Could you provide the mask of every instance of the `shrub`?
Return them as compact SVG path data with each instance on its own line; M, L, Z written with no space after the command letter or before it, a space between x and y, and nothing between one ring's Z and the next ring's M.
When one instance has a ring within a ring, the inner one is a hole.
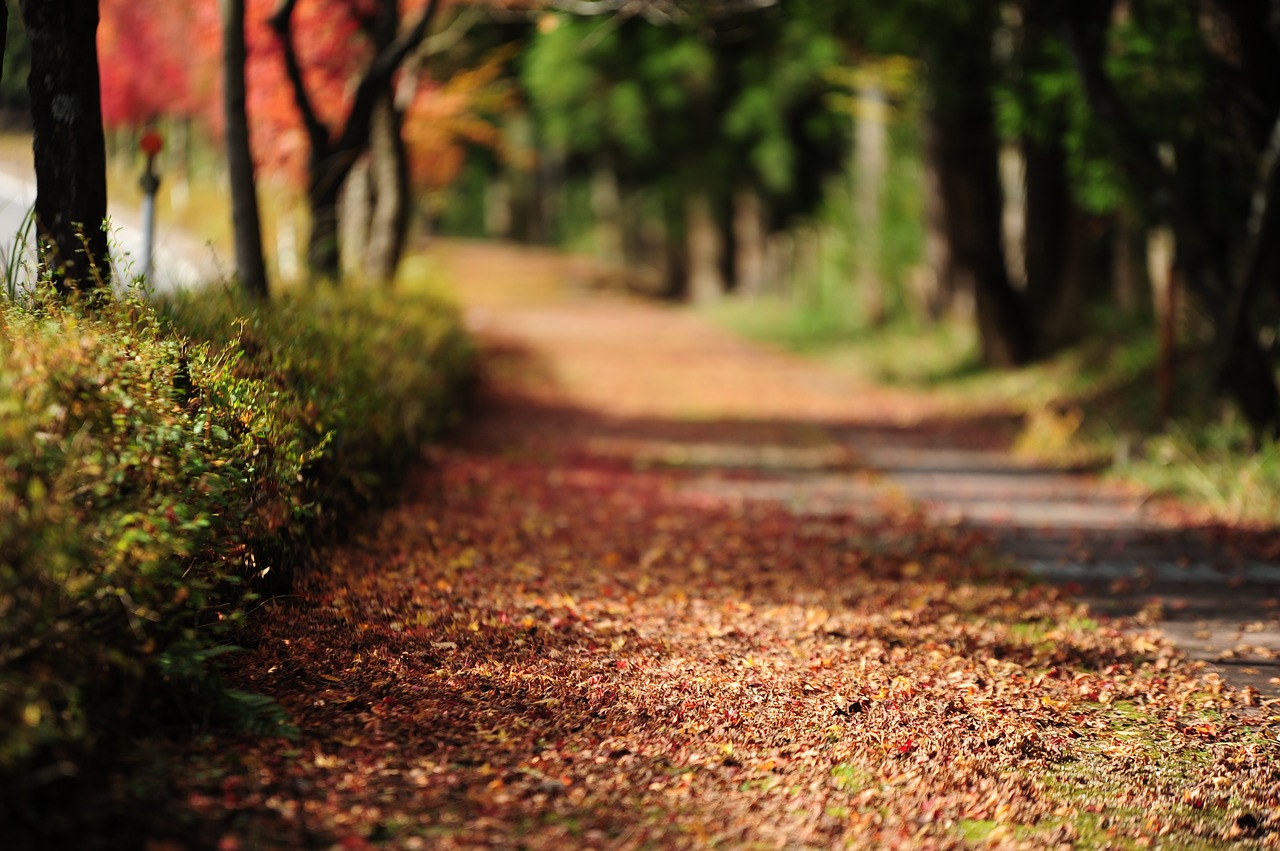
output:
M227 626L240 620L247 593L283 587L318 529L376 494L385 477L457 417L472 355L452 308L425 293L294 297L255 311L223 293L209 291L155 308L135 298L89 310L52 301L0 305L0 775L36 781L60 777L122 725L164 701L200 716L228 708L258 726L279 721L261 701L218 688L211 660L227 650Z

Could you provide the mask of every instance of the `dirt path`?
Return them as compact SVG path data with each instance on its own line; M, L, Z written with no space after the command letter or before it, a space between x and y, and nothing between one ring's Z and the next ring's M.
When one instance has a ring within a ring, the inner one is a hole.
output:
M844 513L866 516L897 500L907 499L938 523L984 530L1033 573L1070 588L1100 612L1117 615L1158 614L1162 631L1194 658L1212 663L1229 682L1280 695L1280 554L1275 541L1252 538L1227 528L1187 528L1142 495L1088 475L1029 469L1012 461L1007 451L1010 422L951 415L926 396L855 383L804 361L742 342L694 315L673 308L602 298L583 287L586 269L568 269L556 254L503 256L488 247L460 244L450 252L457 278L474 282L461 290L473 325L495 350L508 353L491 374L494 390L551 405L571 405L601 416L575 440L578 453L638 459L655 465L707 471L681 486L685 493L732 501L769 501L805 514Z
M297 743L216 738L181 756L170 828L157 828L155 848L533 848L1126 847L1280 843L1280 738L1266 694L1227 685L1136 622L1108 623L1049 585L1031 583L984 529L1000 512L948 517L948 506L1033 503L1101 521L1140 510L1132 497L1097 485L1064 503L1056 480L1023 480L993 453L1007 438L1007 423L946 420L927 399L847 382L796 359L748 345L686 312L591 294L583 271L552 255L464 244L448 247L447 260L486 354L483 409L456 444L436 450L373 530L333 552L296 592L257 614L258 648L235 662L234 683L278 698L303 731Z

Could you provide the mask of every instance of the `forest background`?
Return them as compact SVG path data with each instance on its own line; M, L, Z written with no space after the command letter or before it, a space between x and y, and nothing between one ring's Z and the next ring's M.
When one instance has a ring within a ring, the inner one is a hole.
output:
M272 277L392 280L410 235L451 234L558 244L593 253L613 265L598 282L707 305L752 333L848 362L852 348L878 377L941 385L1018 409L1033 426L1028 451L1087 461L1155 454L1212 469L1232 450L1264 448L1280 422L1273 353L1277 320L1276 149L1280 93L1274 4L1266 2L1030 4L985 2L960 10L922 0L885 10L872 4L803 2L378 3L358 0L276 4L250 1L245 11L247 104ZM164 130L162 211L216 244L230 246L230 221L208 198L225 198L222 28L219 5L105 2L101 6L102 100L116 194L132 194L141 132ZM26 104L24 35L13 3L2 100L19 115ZM1244 500L1235 485L1216 484L1199 494L1223 505ZM1039 363L1020 380L982 372ZM1084 417L1084 397L1101 399L1100 416Z

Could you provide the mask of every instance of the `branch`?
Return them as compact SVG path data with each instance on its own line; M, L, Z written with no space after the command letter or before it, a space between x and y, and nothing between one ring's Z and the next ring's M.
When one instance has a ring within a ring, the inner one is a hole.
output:
M429 58L448 51L461 42L480 21L485 18L489 11L477 5L470 5L461 10L444 30L435 33L425 39L413 55L404 61L404 73L395 88L393 101L399 110L406 110L417 90L422 69Z
M282 44L286 73L291 85L296 105L299 111L313 151L318 153L327 151L332 140L329 129L319 118L312 104L297 54L292 24L293 15L297 0L281 0L280 5L268 21Z
M556 10L582 16L616 15L621 17L646 16L661 14L666 16L665 9L674 5L668 0L553 0L549 5Z
M438 55L451 49L465 38L486 14L485 10L478 6L469 6L460 11L447 28L432 35L423 42L419 57Z
M711 18L754 12L779 5L780 0L718 0L691 4L695 11L691 11L679 0L552 0L547 4L550 8L582 16L614 15L620 17L643 17L651 23L663 24L701 14Z
M394 73L400 68L411 52L418 48L426 37L439 6L438 0L430 0L413 26L380 51L367 68L359 83L337 147L344 151L355 151L363 149L367 143L373 109L377 100L384 95Z

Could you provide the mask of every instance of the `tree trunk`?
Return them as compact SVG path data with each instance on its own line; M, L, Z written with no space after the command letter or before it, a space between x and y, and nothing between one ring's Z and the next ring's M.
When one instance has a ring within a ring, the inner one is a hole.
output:
M2 79L8 30L8 23L9 13L8 2L0 3L0 79Z
M722 269L723 241L709 196L704 192L694 192L686 198L686 243L688 254L689 298L692 303L702 305L714 303L720 299L726 289Z
M674 300L688 299L690 279L688 263L689 253L687 247L687 225L684 221L686 210L682 199L677 192L664 192L662 197L663 217L668 224L662 246L664 256L663 269L665 277L664 297ZM686 235L682 240L681 236L682 230Z
M616 171L610 162L602 160L598 163L592 176L590 195L592 213L595 221L596 241L596 256L607 263L620 263L625 257L623 230L621 195Z
M1076 205L1070 190L1065 149L1057 133L1043 140L1023 139L1025 171L1024 251L1025 256L1027 320L1029 329L1034 335L1032 354L1038 357L1047 356L1078 338L1081 332L1091 281L1096 271L1092 262L1096 245L1088 215Z
M769 235L766 239L765 252L765 276L766 290L769 294L794 298L796 289L793 277L795 262L795 238L790 232L780 231Z
M855 125L855 211L857 234L856 284L862 295L862 302L867 322L873 327L883 326L886 310L886 299L879 269L881 234L881 210L882 188L888 165L888 112L887 97L883 88L877 81L860 88Z
M389 96L375 107L370 134L370 173L374 200L366 255L369 275L381 284L390 285L394 280L405 248L409 216L409 169L408 156L402 134L402 114Z
M930 278L924 300L929 318L935 322L958 307L957 279L947 234L945 207L937 147L940 143L934 137L937 130L935 123L926 115L921 133L924 141L925 213L924 261L929 270Z
M979 329L983 361L990 366L1007 367L1023 364L1030 358L1032 337L1022 299L1010 283L1003 248L1002 225L1003 208L998 169L998 149L985 87L979 87L958 112L943 112L935 107L930 117L934 123L930 151L938 178L949 262L950 291L973 293Z
M268 284L262 242L260 217L251 149L246 104L245 0L223 0L224 64L224 83L226 139L231 195L237 278L244 292L252 299L265 300L268 296Z
M341 194L339 224L341 246L345 247L340 257L343 276L352 280L364 279L369 273L367 263L375 196L372 182L370 156L366 155L358 160L348 175Z
M1132 211L1122 208L1112 217L1111 274L1112 298L1117 308L1125 315L1135 315L1150 301L1146 294L1150 288L1144 286L1145 278L1144 265L1141 260L1139 245L1142 237Z
M107 211L105 138L103 128L96 37L99 18L98 3L81 0L22 0L21 9L31 52L29 84L33 126L33 146L37 187L35 217L43 268L61 292L109 288L111 275L105 222Z
M750 188L741 188L734 196L733 226L735 249L735 292L745 298L755 298L763 293L766 273L766 244L767 238L764 206L757 192Z
M386 0L379 5L374 39L376 52L359 77L349 110L336 136L319 117L308 88L295 43L292 19L298 0L282 0L269 21L281 43L286 74L309 141L308 182L308 202L313 218L308 247L308 265L313 278L337 281L341 268L337 202L350 169L369 146L375 109L391 89L394 76L408 57L425 39L440 5L438 0L427 0L413 25L400 32L398 3Z
M1156 213L1166 217L1175 235L1184 277L1213 317L1220 382L1236 401L1256 435L1280 435L1280 388L1257 338L1252 309L1266 273L1280 223L1280 119L1274 118L1267 148L1260 161L1249 215L1240 230L1242 237L1234 272L1215 244L1214 230L1201 207L1181 193L1178 183L1157 155L1155 144L1119 94L1104 64L1106 36L1113 0L1071 3L1063 8L1067 43L1090 106L1101 124L1111 133L1120 166L1137 192L1153 201Z
M499 170L492 175L485 191L484 231L486 236L508 239L512 238L512 202L511 181L505 170Z
M973 291L984 362L991 366L1005 367L1023 364L1031 357L1033 339L1023 298L1011 285L1005 257L1002 229L1004 208L999 169L1000 148L995 130L992 88L995 77L991 46L999 12L998 3L958 5L953 13L957 30L948 38L938 40L928 59L930 103L927 117L932 123L929 151L937 170L954 285Z
M1224 387L1236 400L1247 421L1254 427L1255 433L1275 438L1280 428L1280 393L1277 389L1275 370L1270 358L1252 335L1237 334L1228 341L1229 349L1220 369L1219 379Z
M1024 252L1026 275L1026 297L1031 314L1040 320L1052 313L1061 297L1070 199L1066 170L1065 152L1059 135L1040 140L1028 137L1022 140L1025 174ZM1042 353L1050 347L1041 341L1038 347Z
M547 145L544 141L538 163L536 196L537 200L534 240L537 244L549 245L555 243L560 233L564 198L567 152L557 145Z
M308 237L307 256L308 269L314 283L325 282L336 284L340 279L342 269L339 236L339 205L341 181L322 171L319 179L313 178L308 188L308 202L311 220L311 229ZM342 170L343 177L349 173L349 167Z

